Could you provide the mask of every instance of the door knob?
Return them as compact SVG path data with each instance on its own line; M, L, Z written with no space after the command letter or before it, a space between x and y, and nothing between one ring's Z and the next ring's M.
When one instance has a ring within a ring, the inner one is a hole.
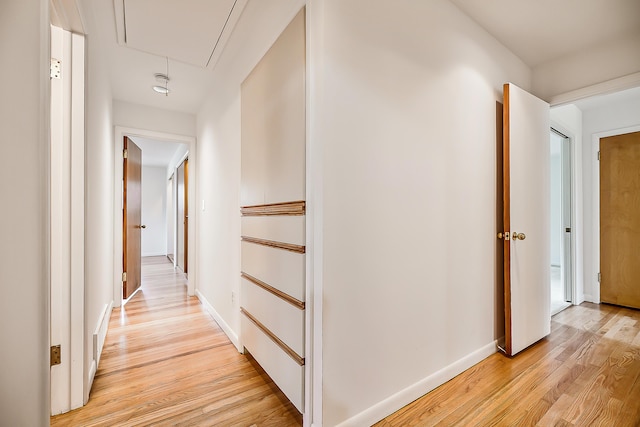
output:
M139 228L144 229L146 228L146 225L140 225L135 227Z
M520 233L514 232L512 234L512 239L515 240L525 240L526 236L524 233Z

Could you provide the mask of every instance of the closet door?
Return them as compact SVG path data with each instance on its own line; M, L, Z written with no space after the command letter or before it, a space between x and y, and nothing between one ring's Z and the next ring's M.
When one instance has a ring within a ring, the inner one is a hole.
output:
M508 82L504 87L503 134L503 229L497 236L503 240L504 260L505 335L504 350L507 355L514 355L546 336L550 333L550 204L549 183L550 177L549 154L549 104Z

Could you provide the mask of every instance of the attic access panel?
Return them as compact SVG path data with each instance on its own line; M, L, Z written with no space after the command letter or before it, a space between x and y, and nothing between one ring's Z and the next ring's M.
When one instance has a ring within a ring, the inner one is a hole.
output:
M206 68L222 49L223 33L228 35L246 2L235 0L114 0L119 43L128 47L200 67Z

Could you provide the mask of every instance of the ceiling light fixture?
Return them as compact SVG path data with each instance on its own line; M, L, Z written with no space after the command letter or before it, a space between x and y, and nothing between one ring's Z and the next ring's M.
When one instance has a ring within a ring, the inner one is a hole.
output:
M159 73L155 73L154 76L156 80L159 84L152 87L155 92L168 96L168 94L170 91L168 87L168 83L170 79L169 77L168 56L166 59L166 70L167 70L166 74Z

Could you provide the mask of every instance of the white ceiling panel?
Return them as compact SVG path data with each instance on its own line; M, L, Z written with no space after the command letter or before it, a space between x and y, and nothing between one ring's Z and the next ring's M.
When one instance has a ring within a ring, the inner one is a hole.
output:
M124 43L128 47L200 67L207 67L216 48L221 48L219 40L238 0L113 0L117 8L122 1L122 17L124 24L119 27L124 29Z

